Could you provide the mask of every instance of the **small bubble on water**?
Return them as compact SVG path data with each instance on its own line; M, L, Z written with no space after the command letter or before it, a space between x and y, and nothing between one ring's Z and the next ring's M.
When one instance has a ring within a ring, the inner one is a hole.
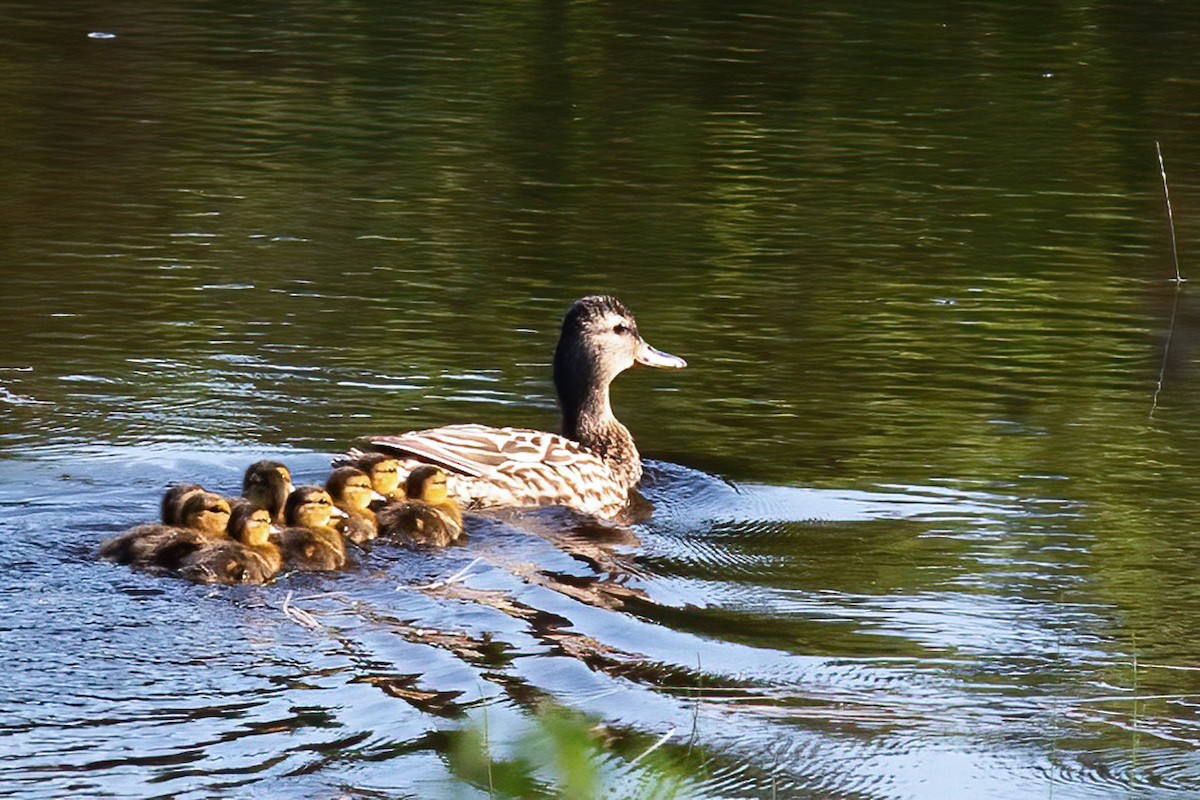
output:
M87 34L88 38L97 39L113 39L117 38L116 34L110 32L94 31Z

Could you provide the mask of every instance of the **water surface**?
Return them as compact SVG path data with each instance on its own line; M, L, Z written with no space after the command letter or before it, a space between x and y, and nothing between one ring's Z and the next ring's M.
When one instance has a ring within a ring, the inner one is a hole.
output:
M498 754L510 751L538 708L567 705L606 727L612 744L605 768L616 786L636 794L636 756L673 728L664 750L692 779L689 797L998 798L1192 797L1200 788L1200 601L1194 519L1200 495L1200 305L1189 285L1176 289L1155 142L1165 154L1184 274L1199 246L1197 11L1178 5L911 4L891 12L839 4L584 4L293 3L280 9L207 1L179 7L15 4L0 35L7 56L0 244L7 313L0 315L0 575L0 797L487 797L489 787L455 780L447 757L460 730L485 723ZM685 372L630 371L614 387L614 405L647 458L648 520L617 530L557 510L471 519L468 544L439 553L377 548L344 574L289 576L268 587L204 588L95 561L99 541L154 515L164 486L187 479L232 494L251 460L279 457L303 480L323 480L330 458L360 435L465 421L556 428L549 362L562 311L576 295L614 292L634 309L649 342L690 361ZM313 630L283 613L287 594L321 623ZM468 566L462 582L432 586Z

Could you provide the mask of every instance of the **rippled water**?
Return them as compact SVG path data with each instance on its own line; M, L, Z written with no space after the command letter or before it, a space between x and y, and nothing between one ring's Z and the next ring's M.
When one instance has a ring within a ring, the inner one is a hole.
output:
M620 793L637 793L637 756L673 729L662 750L690 776L692 797L987 798L1195 797L1200 790L1200 601L1194 515L1200 501L1200 306L1189 283L1176 289L1155 142L1167 163L1184 275L1199 247L1197 10L1181 5L910 4L893 12L847 5L296 3L278 9L208 1L159 8L16 3L0 35L6 55L0 247L7 313L0 316L0 675L0 797L485 797L489 787L456 780L448 760L460 730L483 725L497 754L511 751L539 708L568 705L607 729L606 774ZM304 481L323 480L330 458L360 435L465 421L555 428L548 359L566 303L587 291L615 292L633 308L650 343L690 361L684 372L631 371L614 386L614 405L647 457L648 520L620 529L556 510L471 518L467 544L436 553L377 547L343 574L287 576L266 587L204 588L95 561L99 541L155 514L163 486L186 479L232 494L251 460L279 457ZM316 617L316 629L285 613L285 602Z

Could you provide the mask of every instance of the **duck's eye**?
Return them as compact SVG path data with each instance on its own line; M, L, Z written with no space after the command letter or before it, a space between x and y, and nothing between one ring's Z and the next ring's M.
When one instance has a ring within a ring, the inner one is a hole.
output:
M214 506L210 506L206 510L212 513L230 513L225 509L220 507Z
M627 325L623 323L618 323L613 329L616 334L621 335L627 335L632 333L632 329Z

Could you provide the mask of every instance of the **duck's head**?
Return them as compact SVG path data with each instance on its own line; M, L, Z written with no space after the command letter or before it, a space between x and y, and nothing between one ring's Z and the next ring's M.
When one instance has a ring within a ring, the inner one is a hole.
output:
M289 496L285 508L286 521L288 525L307 527L324 527L329 525L333 506L332 500L329 494L324 488L314 485L296 487Z
M178 525L183 524L182 507L187 498L194 494L205 491L199 484L190 483L173 485L164 494L161 504L161 514L162 522L167 525Z
M355 467L346 466L335 469L331 472L324 486L329 494L337 504L347 509L358 510L365 510L376 495L370 476L365 472Z
M293 489L290 470L280 462L265 460L250 465L244 473L242 492L243 496L255 503L268 509L274 518L279 519L288 496Z
M686 366L686 360L652 348L641 336L633 314L613 296L595 295L575 300L564 317L554 360L554 375L557 386L562 380L588 378L608 383L620 373L636 364L661 368L678 369Z
M448 500L447 481L447 473L438 467L427 465L422 465L413 469L407 479L405 489L408 498L419 499L431 504L439 504L444 503Z
M395 459L382 453L369 453L354 463L357 467L367 473L370 478L374 491L385 497L391 497L397 495L400 491L400 483L399 462Z
M182 525L207 535L218 536L226 533L230 515L230 504L221 496L207 491L199 491L188 495L182 505L180 513Z
M232 504L228 525L229 535L248 546L260 547L268 543L272 521L272 515L267 509L248 500L239 500Z
M686 360L652 348L641 336L632 313L616 298L603 295L594 295L577 299L565 314L554 358L554 381L567 424L564 433L572 435L570 420L582 412L584 407L600 403L607 410L607 387L617 375L636 364L660 368L679 369L686 366Z

